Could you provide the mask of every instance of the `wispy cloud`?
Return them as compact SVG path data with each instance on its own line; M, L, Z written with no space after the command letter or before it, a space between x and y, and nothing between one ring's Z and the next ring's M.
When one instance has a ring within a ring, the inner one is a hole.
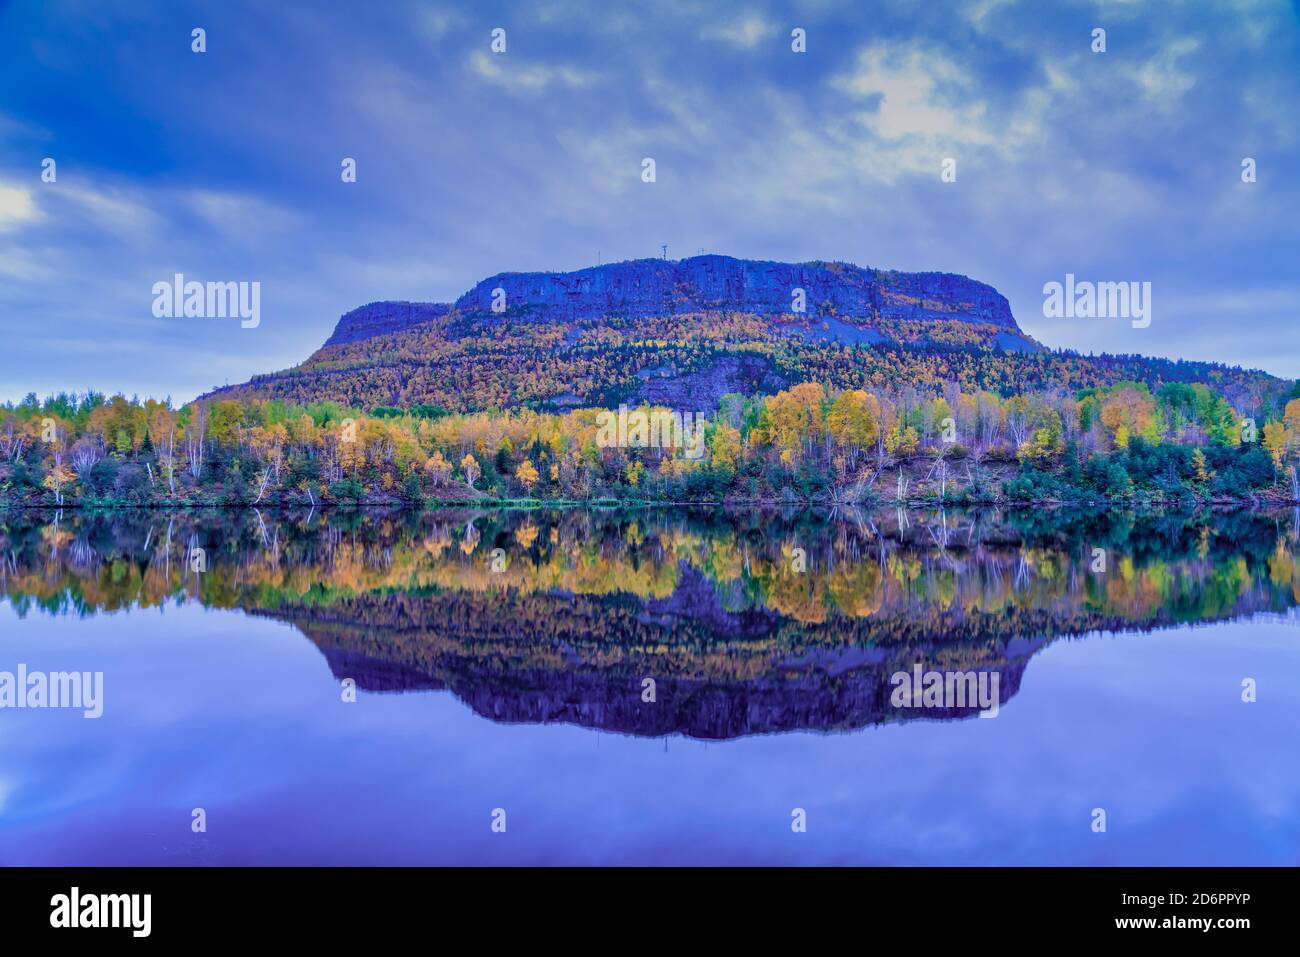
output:
M185 199L203 220L229 237L248 241L262 235L286 232L299 227L303 218L296 213L268 200L250 195L204 190L196 190L186 195Z
M1187 92L1196 82L1195 75L1181 62L1200 48L1201 42L1193 37L1184 37L1172 41L1144 64L1138 72L1137 76L1148 98L1155 100L1172 100Z
M455 27L462 25L467 21L462 12L448 7L428 6L421 4L414 8L413 17L417 30L425 37L436 40L442 39Z
M148 196L151 191L146 187L125 188L114 186L90 186L83 182L65 180L51 194L87 226L118 235L141 235L152 231L159 224L159 218L150 206Z
M555 86L571 89L578 89L592 85L598 78L597 73L567 65L556 65L552 66L522 63L505 59L510 54L494 54L478 50L470 56L471 69L475 75L511 92L533 95L542 93Z
M777 26L759 14L753 13L743 14L733 19L720 13L713 16L721 18L720 22L706 27L701 34L707 39L718 39L734 47L746 50L753 50L777 34Z

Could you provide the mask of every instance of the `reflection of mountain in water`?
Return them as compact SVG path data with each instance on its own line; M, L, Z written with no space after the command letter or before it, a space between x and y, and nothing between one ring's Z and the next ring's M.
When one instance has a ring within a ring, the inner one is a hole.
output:
M896 720L969 717L975 708L902 710L891 706L891 676L900 671L997 672L1004 705L1017 693L1028 658L1054 638L1097 631L1143 630L1294 608L1300 600L1296 528L1281 516L987 514L889 512L825 520L803 516L585 512L281 515L81 515L0 525L0 589L17 608L88 614L179 599L291 621L322 650L333 673L371 691L450 690L486 718L511 722L564 722L633 734L721 738L792 730L845 730ZM189 557L201 547L208 567L193 574ZM646 678L655 680L655 702L642 701ZM1105 569L1096 569L1097 548L1105 551Z
M870 622L840 623L840 644L827 625L806 636L776 614L755 612L729 616L712 600L689 610L678 601L602 596L450 593L424 596L364 596L327 610L304 608L267 613L296 625L321 649L337 679L352 678L362 690L383 691L449 689L482 716L502 722L561 722L650 737L678 733L709 740L792 730L847 730L909 717L958 718L978 713L975 707L901 710L890 705L890 676L920 661L930 669L998 671L1003 704L1017 691L1026 662L1045 640L943 642L942 638L893 647L869 645ZM655 680L655 701L642 700L646 677ZM682 591L698 594L687 582L706 582L695 572L684 576Z
M351 678L367 690L449 689L484 717L505 722L562 722L639 735L681 734L710 739L795 730L845 730L902 719L967 717L975 708L897 709L890 704L890 677L919 663L928 671L998 671L1003 705L1018 691L1027 660L1055 636L1130 629L1138 623L1123 614L1076 606L982 608L901 600L874 607L867 616L801 622L769 609L725 610L716 586L699 571L683 563L673 592L668 597L467 591L358 597L326 608L283 609L268 614L295 624L321 649L337 679ZM1171 606L1139 622L1144 630L1176 624L1182 619ZM656 701L642 701L643 680L655 679Z

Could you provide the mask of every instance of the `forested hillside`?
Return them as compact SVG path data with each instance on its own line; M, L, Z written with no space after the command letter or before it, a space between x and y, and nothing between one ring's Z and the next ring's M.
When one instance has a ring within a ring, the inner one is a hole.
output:
M1020 331L1004 298L986 284L950 274L882 272L839 263L783 264L707 256L675 262L643 260L560 274L501 274L482 281L453 304L377 302L344 314L324 346L298 366L215 391L211 397L277 399L302 404L331 400L355 408L433 406L460 412L527 407L544 410L644 401L710 412L725 393L772 394L801 382L820 382L829 388L891 391L907 386L936 390L952 384L965 391L992 391L1005 398L1057 386L1083 390L1135 380L1154 390L1166 383L1204 383L1236 402L1259 403L1281 386L1268 375L1210 363L1051 351Z
M96 394L61 395L0 407L0 502L31 504L285 504L602 499L676 501L1112 502L1137 498L1211 501L1300 500L1300 393L1294 384L1257 372L1198 362L1047 351L1018 328L1004 298L987 285L954 275L885 273L841 264L787 264L702 257L681 262L637 261L566 274L501 274L483 281L453 304L375 303L345 315L325 345L299 367L215 392L183 407Z

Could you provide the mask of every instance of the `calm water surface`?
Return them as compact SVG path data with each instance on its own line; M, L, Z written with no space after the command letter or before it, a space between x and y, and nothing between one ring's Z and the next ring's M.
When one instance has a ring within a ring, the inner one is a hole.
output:
M74 710L0 709L0 864L853 863L916 864L1300 864L1300 548L1292 515L1158 516L895 512L826 515L638 513L228 514L0 515L0 671L103 671L104 716L90 721ZM971 708L896 708L889 677L914 667L999 675L1002 707L990 721ZM791 809L806 810L807 833L791 831ZM192 809L205 809L207 833L191 832ZM1093 808L1106 809L1106 833L1092 832ZM1257 681L1258 701L1242 702L1244 678ZM493 809L505 809L506 833L491 832ZM356 702L344 702L344 678L357 682ZM655 678L655 702L643 701L644 678Z

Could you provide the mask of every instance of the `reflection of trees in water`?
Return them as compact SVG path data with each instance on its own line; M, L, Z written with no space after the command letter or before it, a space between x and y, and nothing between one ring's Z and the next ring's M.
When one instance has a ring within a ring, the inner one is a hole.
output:
M929 671L997 671L1004 703L1016 693L1028 658L1053 638L1100 630L1143 629L1293 607L1300 601L1296 524L1288 515L1097 515L1026 512L868 513L842 508L826 520L795 513L681 514L673 511L383 514L360 512L137 513L12 516L0 529L0 587L17 608L88 614L179 599L291 621L321 649L335 674L372 690L448 688L482 714L501 721L562 721L636 734L682 733L710 739L795 729L850 729L894 720L968 717L972 709L902 711L889 705L890 676L920 663ZM658 683L653 706L641 699L646 676ZM1097 547L1109 556L1104 574L1090 567ZM195 572L191 559L201 548L207 570Z
M1013 621L1026 610L1064 621L1083 613L1136 623L1197 620L1288 607L1300 601L1296 522L1294 513L1212 515L1001 511L868 512L842 507L827 519L796 512L682 513L673 510L390 514L351 512L78 513L11 516L0 529L0 586L16 606L93 612L178 599L247 610L329 605L355 595L429 590L631 596L648 602L672 597L687 570L702 577L725 613L760 611L807 626L903 616L936 621L982 615ZM1104 574L1089 567L1096 548L1108 553ZM207 571L195 573L191 558L201 548Z
M565 722L642 735L685 734L709 739L798 729L837 730L912 718L959 718L975 714L974 707L904 711L890 705L890 675L919 663L942 670L985 670L998 672L1003 704L1017 691L1026 661L1044 642L1020 642L1014 649L987 634L970 633L951 644L935 643L935 636L891 635L864 618L838 634L828 625L818 632L765 610L728 614L711 596L712 588L699 572L687 569L679 592L667 599L643 601L626 595L586 596L509 591L498 593L463 591L349 597L332 606L286 608L262 613L294 624L320 648L337 678L353 678L363 690L449 689L485 717L504 722ZM655 679L655 701L643 699L644 679Z

